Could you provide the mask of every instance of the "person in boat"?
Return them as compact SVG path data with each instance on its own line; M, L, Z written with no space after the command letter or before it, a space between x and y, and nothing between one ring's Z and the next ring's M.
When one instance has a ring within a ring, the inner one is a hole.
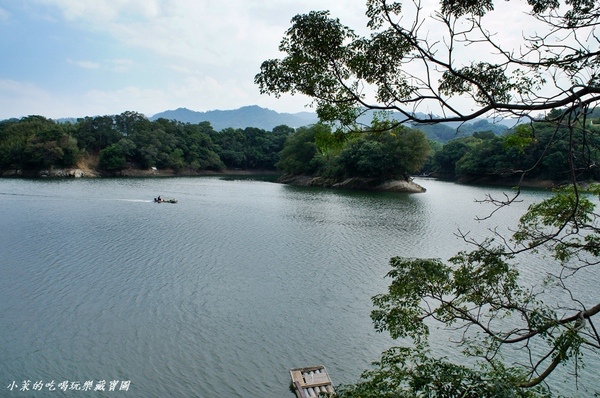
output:
M158 203L162 202L162 199L160 195L159 195L157 199L157 202L160 202Z

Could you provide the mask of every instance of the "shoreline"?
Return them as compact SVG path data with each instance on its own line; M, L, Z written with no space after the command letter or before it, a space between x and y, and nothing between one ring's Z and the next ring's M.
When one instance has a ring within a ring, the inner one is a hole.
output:
M216 176L239 175L239 176L266 175L278 176L282 173L271 170L244 170L238 169L218 171L209 170L195 171L188 170L176 172L170 169L158 170L127 169L122 171L121 173L109 177L182 177L205 176Z
M480 186L485 185L501 187L543 189L550 190L558 188L562 186L572 183L568 181L564 181L541 179L526 179L502 177L489 177L465 177L457 179L450 179L445 181L466 185ZM578 184L586 187L590 182L579 181ZM436 178L440 180L446 180L442 178Z
M155 178L178 177L225 176L269 176L278 183L296 186L313 186L336 189L361 190L408 193L424 193L427 189L412 181L398 180L378 181L374 179L362 178L348 178L344 180L334 180L321 177L301 176L292 176L273 170L258 170L230 169L217 171L213 170L183 170L177 171L170 169L144 169L130 168L112 173L106 173L85 167L53 170L27 171L16 170L0 172L0 178L121 178ZM416 178L431 179L450 182L461 185L511 187L552 190L571 183L567 181L560 181L537 179L521 179L496 177L478 177L446 178L439 176L415 176ZM584 181L577 183L583 188L597 181Z
M356 190L404 193L425 193L426 189L412 180L388 180L382 181L378 179L354 177L342 180L330 179L320 177L288 175L282 175L277 181L278 183L287 184L295 186L313 186L326 188Z
M6 171L0 173L0 178L98 178L141 177L177 177L241 175L261 175L278 176L283 173L271 170L252 170L230 169L221 171L205 170L199 171L187 170L175 171L171 169L147 169L139 169L131 168L112 173L105 173L90 169L74 168L70 169L55 169L36 171Z

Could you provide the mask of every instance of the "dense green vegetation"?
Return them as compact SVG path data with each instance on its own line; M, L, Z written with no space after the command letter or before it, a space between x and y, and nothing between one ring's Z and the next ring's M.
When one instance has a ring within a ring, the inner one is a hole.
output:
M455 138L444 145L435 155L428 171L439 177L462 179L467 181L483 177L500 178L521 177L524 171L527 179L538 179L551 180L559 182L571 179L573 170L577 180L600 180L600 169L590 166L598 163L600 159L600 152L590 148L598 148L600 128L588 121L585 130L580 128L572 132L566 127L556 127L555 124L544 121L540 121L532 124L522 124L500 136L487 132L477 132L468 137ZM578 155L570 159L569 151Z
M440 177L467 181L482 178L508 178L528 169L527 178L560 181L570 178L564 171L569 169L568 146L580 155L575 160L579 179L600 179L599 170L585 166L599 161L598 151L585 151L586 146L599 144L595 135L571 134L567 128L557 128L551 123L541 121L531 124L522 124L511 130L480 130L466 134L453 131L454 139L448 140L446 135L437 142L427 141L421 130L398 126L386 131L384 122L377 122L369 129L380 132L358 131L350 133L334 132L328 125L318 124L297 129L281 125L270 131L255 128L214 130L208 122L193 124L163 119L151 121L134 111L112 116L85 117L70 123L61 123L39 116L0 121L0 171L35 171L53 168L75 167L79 161L94 159L98 169L107 173L116 173L130 167L144 169L152 168L197 172L205 170L278 170L288 174L319 176L335 179L358 177L381 179L406 179L409 175L424 173ZM591 114L587 128L597 132L600 123L592 124L597 115ZM491 126L486 122L473 124L485 129Z
M0 122L0 171L35 171L53 168L72 168L81 161L89 163L91 159L97 159L97 168L108 173L114 173L130 167L144 169L152 168L195 171L237 169L273 170L286 139L294 130L285 126L276 127L270 132L256 128L236 129L226 129L217 133L208 122L192 124L163 119L151 121L139 113L125 112L114 116L84 117L72 123L59 123L41 116L29 116L19 120L13 119Z
M548 180L560 182L570 179L571 161L577 173L576 178L584 181L600 179L600 169L589 166L600 162L600 153L589 148L599 146L598 135L589 132L600 132L600 123L592 124L596 115L591 113L587 125L587 130L580 129L573 132L543 120L528 124L521 124L510 130L504 130L500 135L495 131L486 130L476 131L467 136L454 132L454 138L442 145L438 142L427 141L419 130L402 127L396 127L390 131L376 133L367 131L342 134L332 132L331 128L322 124L299 129L288 138L277 165L280 170L288 174L319 176L337 179L353 176L379 179L406 178L412 174L425 174L443 178L465 181L514 179L519 178L526 172L525 178L529 180ZM578 155L569 161L568 148ZM487 129L490 124L484 123L480 126Z
M288 174L320 176L337 180L349 177L361 177L379 180L402 179L408 179L410 175L419 172L430 156L430 146L422 132L400 126L393 129L378 132L368 131L349 134L333 133L329 126L318 124L311 127L298 129L297 133L289 137L281 154L277 165L280 170Z

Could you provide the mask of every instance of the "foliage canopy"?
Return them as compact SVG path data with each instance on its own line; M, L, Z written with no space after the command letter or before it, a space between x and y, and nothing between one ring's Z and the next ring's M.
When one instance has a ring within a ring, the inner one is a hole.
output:
M287 139L277 164L278 168L286 174L319 176L336 180L351 177L359 177L381 181L397 179L408 180L410 175L422 169L430 154L430 146L423 133L417 130L401 127L388 131L341 134L332 133L331 128L323 124L318 124L310 127L301 128ZM381 129L381 125L375 128Z

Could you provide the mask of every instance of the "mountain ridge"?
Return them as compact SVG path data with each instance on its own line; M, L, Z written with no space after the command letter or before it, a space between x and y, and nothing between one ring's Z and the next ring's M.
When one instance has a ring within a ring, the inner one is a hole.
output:
M153 121L161 118L194 124L208 121L214 129L218 131L228 128L239 128L243 129L251 127L269 130L281 125L286 125L293 128L303 127L318 122L317 114L312 112L282 113L255 105L251 105L232 110L212 110L203 112L199 111L194 111L187 108L178 108L174 110L169 110L158 113L148 118Z
M158 113L150 117L152 121L162 118L187 123L195 124L208 121L217 132L228 128L240 129L251 128L257 128L269 131L278 126L285 125L289 127L297 128L318 123L318 118L315 112L281 113L255 105L249 105L237 109L227 110L194 111L183 107ZM516 122L508 120L499 122L492 119L477 119L470 123L449 123L410 125L423 131L430 140L445 142L453 138L470 135L477 131L491 131L497 134L502 134L507 128L515 126ZM359 118L360 122L367 125L371 123L372 113L368 113Z

